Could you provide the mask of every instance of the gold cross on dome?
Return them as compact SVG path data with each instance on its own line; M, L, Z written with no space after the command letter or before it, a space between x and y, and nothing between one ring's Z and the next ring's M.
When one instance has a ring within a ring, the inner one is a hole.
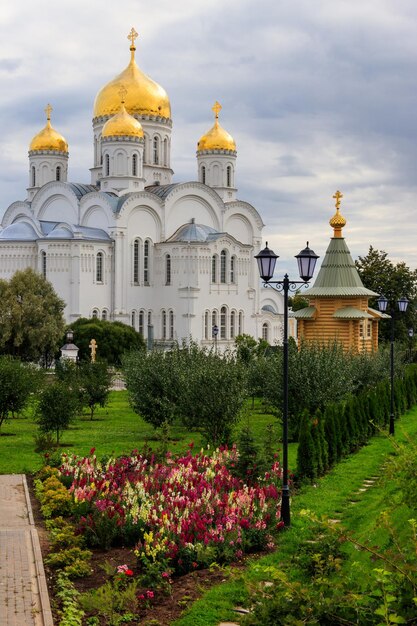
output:
M44 110L47 116L47 120L50 121L51 113L53 109L51 105L48 102L48 104Z
M343 195L340 191L336 191L336 192L333 196L333 197L336 201L335 205L336 209L340 209L341 199L343 196Z
M217 121L219 114L219 113L222 108L222 107L218 101L216 101L212 108L212 110L215 114L215 118Z
M135 41L138 36L138 34L134 28L132 27L130 32L127 37L131 42L131 47L134 47L135 45Z
M124 103L127 92L127 91L123 84L122 84L118 92L121 100L122 105Z

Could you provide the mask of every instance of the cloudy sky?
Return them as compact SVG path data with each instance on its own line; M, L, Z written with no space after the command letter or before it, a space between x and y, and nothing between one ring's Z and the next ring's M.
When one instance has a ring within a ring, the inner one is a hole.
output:
M391 259L417 268L417 2L410 0L161 0L157 3L144 0L61 0L55 4L44 0L3 0L0 9L0 215L14 199L24 199L27 182L27 151L30 140L44 125L44 105L53 104L52 125L66 137L70 147L70 180L89 183L89 168L92 164L92 106L97 91L127 65L129 58L128 32L133 25L139 33L136 56L139 67L164 87L170 96L174 126L172 159L176 181L196 179L195 149L198 138L212 126L212 104L217 99L222 105L221 124L234 136L238 151L237 171L238 197L255 205L265 221L264 238L279 256L279 271L294 271L292 257L308 242L322 258L332 232L327 222L334 212L333 195L338 188L344 193L341 209L348 222L344 234L354 258L368 254L369 244L388 253Z

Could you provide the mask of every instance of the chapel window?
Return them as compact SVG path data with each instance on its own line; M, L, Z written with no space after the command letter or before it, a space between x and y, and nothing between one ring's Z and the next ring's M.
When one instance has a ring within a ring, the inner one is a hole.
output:
M165 258L165 281L166 285L171 285L171 257L168 253Z
M226 326L227 314L227 310L225 306L223 306L220 311L220 338L222 339L226 339Z
M236 315L235 311L232 311L230 317L230 338L233 339L235 338L236 322Z
M201 169L201 181L204 185L206 182L206 170L205 166L202 166Z
M134 240L133 251L133 281L135 285L139 285L140 267L140 242L139 238Z
M135 330L136 326L136 312L134 311L132 311L131 316L131 325Z
M102 314L102 320L105 321L108 319L108 313L106 309L103 309Z
M227 183L227 187L231 187L232 185L232 181L231 183L232 177L232 170L231 166L228 166L226 171Z
M236 257L234 256L232 256L230 260L230 283L233 284L235 283L235 279L236 261Z
M36 183L36 170L34 166L32 166L31 169L31 177L32 187L35 187Z
M206 340L209 339L209 311L206 311L204 315L204 337Z
M213 255L212 257L211 272L211 282L214 283L217 281L217 255Z
M60 181L61 179L61 168L62 167L58 166L56 168L56 181Z
M150 270L150 241L146 240L144 243L143 267L143 275L144 285L148 286L149 284Z
M137 167L138 159L137 154L134 154L132 158L132 175L136 177L138 175L137 172L138 168Z
M164 341L167 337L167 315L165 310L162 310L162 338Z
M159 163L159 137L155 136L153 139L153 163L156 165L160 164Z
M92 314L92 318L94 319L98 319L99 315L99 313L98 309L93 309Z
M171 340L174 339L174 314L172 310L170 310L169 313L169 337Z
M220 282L222 283L226 283L226 274L227 256L227 252L226 250L222 250L220 256Z
M138 327L138 331L144 338L144 312L142 309L139 313L139 320Z
M41 254L41 272L43 277L46 278L47 272L47 256L45 251L42 251Z
M105 157L105 176L109 176L110 174L110 158L108 154L106 154Z
M243 333L243 313L244 312L240 311L238 317L238 335L244 334Z
M262 339L268 342L269 342L269 327L268 323L264 322L262 326Z

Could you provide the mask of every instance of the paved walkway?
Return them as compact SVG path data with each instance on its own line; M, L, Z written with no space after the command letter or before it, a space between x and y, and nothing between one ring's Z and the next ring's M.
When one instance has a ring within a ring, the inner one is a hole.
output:
M52 618L38 535L34 523L25 475L0 475L0 626L53 626Z

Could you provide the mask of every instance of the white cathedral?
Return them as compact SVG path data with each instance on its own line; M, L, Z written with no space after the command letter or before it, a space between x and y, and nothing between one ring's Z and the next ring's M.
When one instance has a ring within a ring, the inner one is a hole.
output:
M263 221L252 204L237 199L236 174L236 142L219 124L220 105L216 102L213 108L215 116L214 125L197 143L197 181L174 183L170 156L172 123L169 97L164 89L141 71L135 60L135 40L138 34L132 29L130 33L130 62L124 70L98 92L94 103L93 122L94 163L91 172L91 185L68 182L68 142L51 125L51 106L46 107L46 125L32 140L29 147L29 183L26 200L13 202L5 211L0 228L0 277L9 279L15 271L31 267L45 276L66 304L65 317L68 323L82 317L118 320L131 325L149 341L163 345L192 338L201 345L212 345L214 336L220 349L232 346L237 335L246 333L273 343L282 341L282 295L261 286L254 255L260 250Z

